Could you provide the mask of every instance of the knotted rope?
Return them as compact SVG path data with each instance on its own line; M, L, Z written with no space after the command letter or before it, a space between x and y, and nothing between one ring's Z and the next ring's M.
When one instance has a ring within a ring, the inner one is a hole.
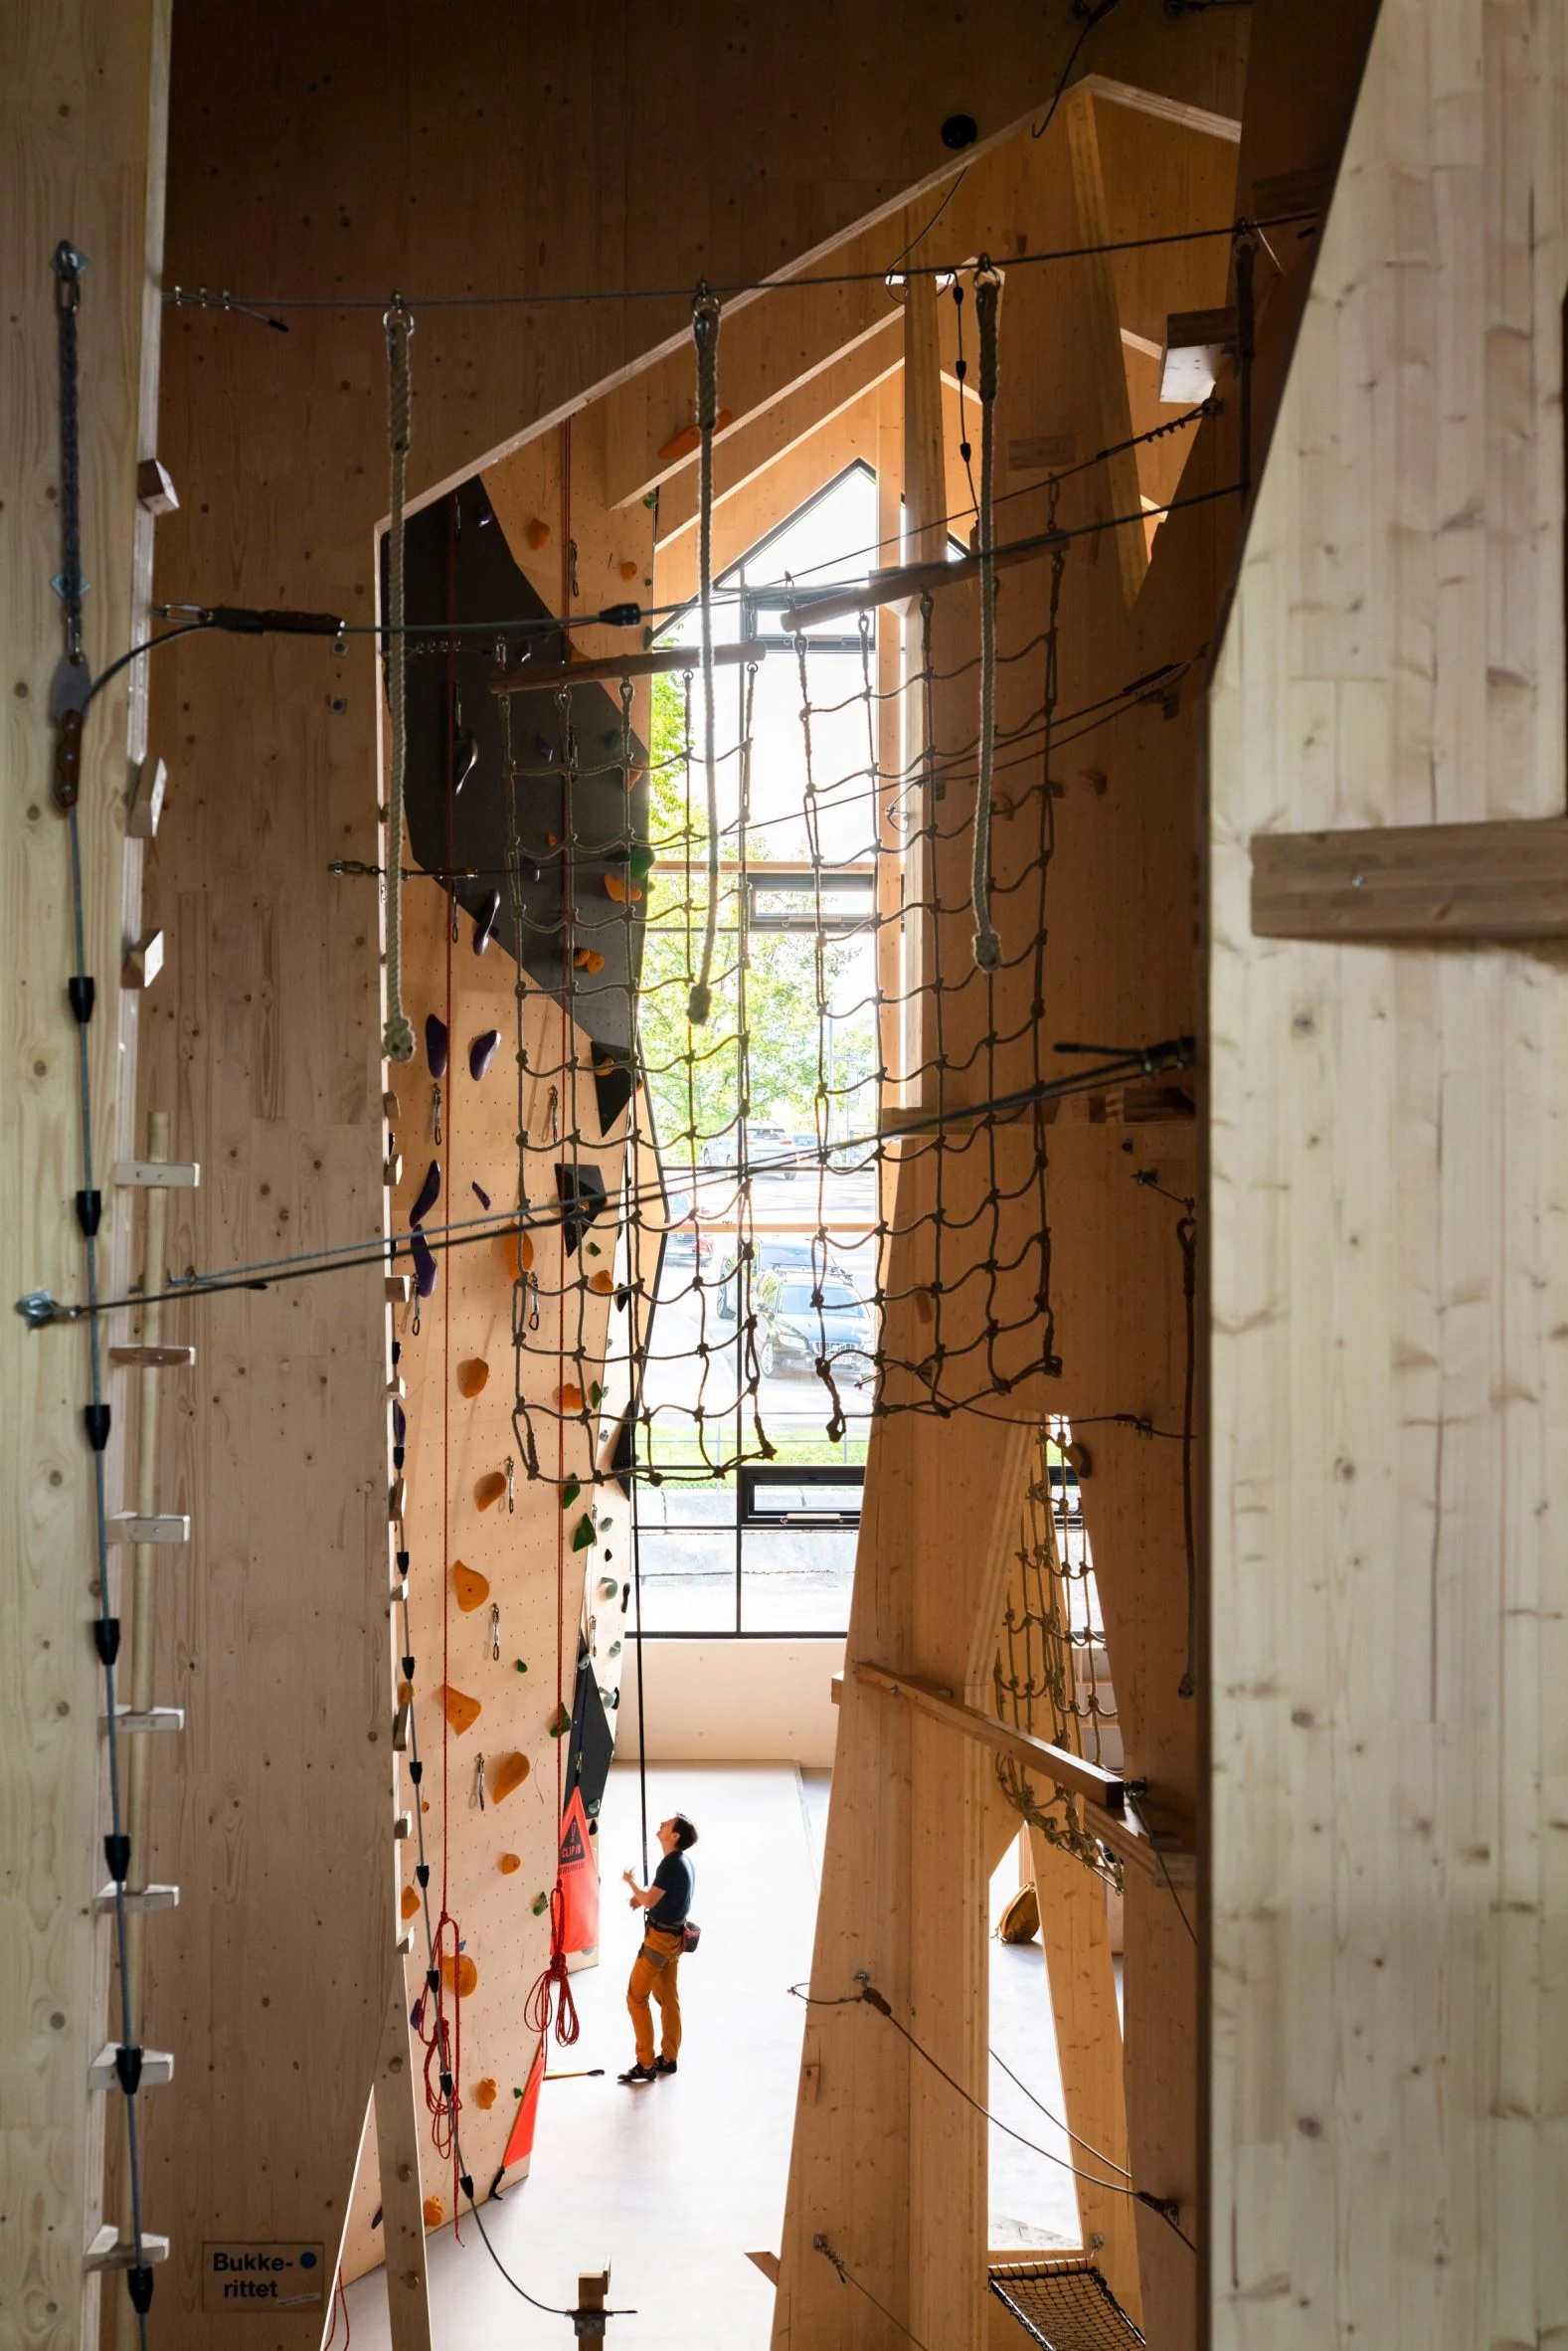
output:
M415 1035L401 996L401 904L406 757L405 624L405 492L410 430L409 343L415 323L401 296L395 296L384 317L388 342L390 478L388 683L391 745L387 873L387 1014L383 1039L383 1055L394 1062L409 1062L415 1053Z
M710 1014L719 905L719 823L715 742L715 703L712 625L713 441L717 418L720 303L702 280L693 299L693 337L696 361L696 418L700 439L699 479L699 586L705 740L705 776L707 814L707 904L699 974L689 991L688 1017L691 1025L705 1024Z
M1001 944L990 915L989 848L992 808L995 719L995 584L993 550L994 414L997 388L997 315L1001 280L983 255L975 274L974 293L979 346L978 391L981 413L981 472L978 510L981 616L980 705L977 786L972 847L971 902L975 926L972 945L975 967L985 973L999 970L1002 959Z

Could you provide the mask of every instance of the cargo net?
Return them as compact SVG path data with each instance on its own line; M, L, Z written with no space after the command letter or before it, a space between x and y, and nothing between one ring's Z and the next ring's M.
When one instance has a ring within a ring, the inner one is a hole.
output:
M1098 2268L1086 2259L1061 2260L995 2264L989 2270L989 2287L1033 2342L1046 2351L1126 2351L1126 2346L1144 2344L1144 2335L1121 2306Z
M994 1674L996 1713L1002 1720L1109 1769L1121 1771L1122 1746L1090 1550L1082 1516L1075 1447L1066 1420L1053 1419L1039 1433L1034 1476L1028 1487ZM1048 1785L1009 1756L999 1756L996 1767L1002 1792L1029 1825L1119 1888L1122 1866L1086 1824L1081 1799L1071 1791Z

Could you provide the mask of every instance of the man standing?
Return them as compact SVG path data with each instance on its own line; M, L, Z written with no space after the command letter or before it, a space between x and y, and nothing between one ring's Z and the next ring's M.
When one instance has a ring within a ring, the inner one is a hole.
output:
M659 1825L657 1836L663 1857L648 1888L639 1887L629 1869L622 1876L630 1891L630 1906L645 1911L644 1940L631 1970L626 2003L634 2026L636 2062L618 2078L623 2084L643 2082L675 2074L682 2032L677 1977L694 1891L694 1870L686 1855L697 1840L697 1831L685 1815L678 1812ZM661 2021L661 2052L654 2058L650 1995L659 2005Z

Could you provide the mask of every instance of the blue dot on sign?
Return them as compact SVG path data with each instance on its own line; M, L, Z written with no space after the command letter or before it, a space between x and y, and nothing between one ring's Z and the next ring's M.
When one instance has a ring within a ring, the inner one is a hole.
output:
M315 2265L317 2258L314 2252L306 2250L299 2256L299 2266L308 2269Z

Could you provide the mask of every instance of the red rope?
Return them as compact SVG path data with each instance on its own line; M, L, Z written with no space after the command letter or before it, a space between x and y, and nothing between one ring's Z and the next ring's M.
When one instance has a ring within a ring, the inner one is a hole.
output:
M440 1968L445 1928L451 1927L451 2021L448 2027L440 1993L433 1994L435 2013L425 2058L425 2086L436 2152L451 2161L454 2240L460 2243L459 2168L457 2117L460 2111L460 1992L458 1987L460 1938L456 1920L449 1911L449 1720L443 1701L441 1754L441 1908L430 1964ZM442 1285L442 1683L449 1689L450 1545L450 1338L451 1264ZM449 882L444 924L444 1012L448 1045L445 1139L449 1199L454 1196L455 1061L453 1015L452 929L457 910L455 882ZM454 653L447 649L445 845L448 873L454 865L454 750L455 676ZM446 594L448 625L454 621L457 509L454 493L448 499ZM448 2098L440 2090L439 2076L444 2074L453 2084ZM432 2073L436 2076L433 2100Z
M323 2351L333 2351L336 2344L338 2316L341 2309L343 2323L343 2334L341 2351L347 2351L351 2340L351 2327L346 2294L340 2269L335 2277L331 2305L331 2328L323 2346Z
M548 2037L552 2023L552 2004L555 2010L554 2025L557 2042L568 2048L580 2038L580 2021L571 1987L564 1944L566 1902L558 1869L557 1882L551 1897L551 1955L546 1968L536 1980L525 2003L524 2020L530 2030L543 2038Z

